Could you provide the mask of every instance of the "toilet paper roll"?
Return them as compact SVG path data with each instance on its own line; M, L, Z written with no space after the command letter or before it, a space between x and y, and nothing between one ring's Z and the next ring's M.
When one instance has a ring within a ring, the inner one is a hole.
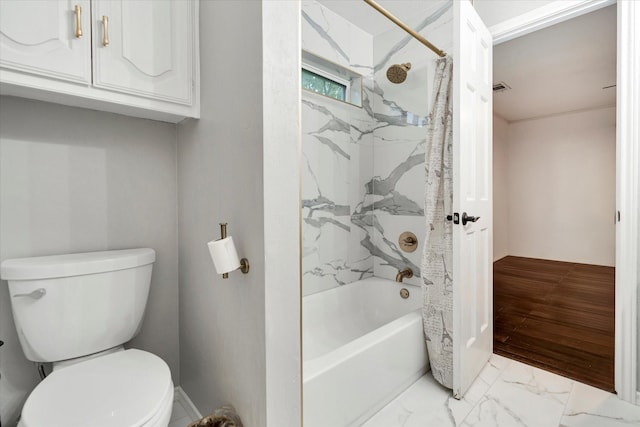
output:
M208 242L209 250L216 270L218 274L228 273L235 270L240 267L240 261L232 237L230 236L223 239Z

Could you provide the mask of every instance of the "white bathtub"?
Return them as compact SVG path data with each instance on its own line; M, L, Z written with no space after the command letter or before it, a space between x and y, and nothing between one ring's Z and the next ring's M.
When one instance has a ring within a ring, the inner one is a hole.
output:
M359 426L420 377L428 370L428 361L420 311L423 296L419 287L376 278L371 278L304 297L302 302L303 332L303 405L304 427L336 427ZM403 288L409 289L410 295L408 299L402 299L399 292Z

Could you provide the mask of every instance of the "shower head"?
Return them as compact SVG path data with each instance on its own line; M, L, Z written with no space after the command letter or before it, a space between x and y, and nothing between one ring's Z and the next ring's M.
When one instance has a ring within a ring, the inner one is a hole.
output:
M403 64L395 64L389 67L386 74L390 82L397 84L404 82L407 76L407 72L411 69L411 63L405 63Z

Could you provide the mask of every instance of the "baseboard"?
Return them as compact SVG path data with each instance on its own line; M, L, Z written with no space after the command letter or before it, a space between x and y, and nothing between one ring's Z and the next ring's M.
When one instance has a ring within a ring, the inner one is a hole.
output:
M192 420L196 420L202 418L202 414L201 414L188 396L180 386L175 387L174 396L174 400L178 400L180 402L187 413Z
M505 255L497 256L499 257L494 257L493 261L494 263L503 259L511 255L505 254Z

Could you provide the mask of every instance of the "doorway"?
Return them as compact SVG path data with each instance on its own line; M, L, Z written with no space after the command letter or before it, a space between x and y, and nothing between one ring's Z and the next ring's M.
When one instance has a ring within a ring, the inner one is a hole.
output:
M609 391L614 391L615 305L615 265L616 88L616 6L610 6L518 38L494 47L494 124L494 352Z

